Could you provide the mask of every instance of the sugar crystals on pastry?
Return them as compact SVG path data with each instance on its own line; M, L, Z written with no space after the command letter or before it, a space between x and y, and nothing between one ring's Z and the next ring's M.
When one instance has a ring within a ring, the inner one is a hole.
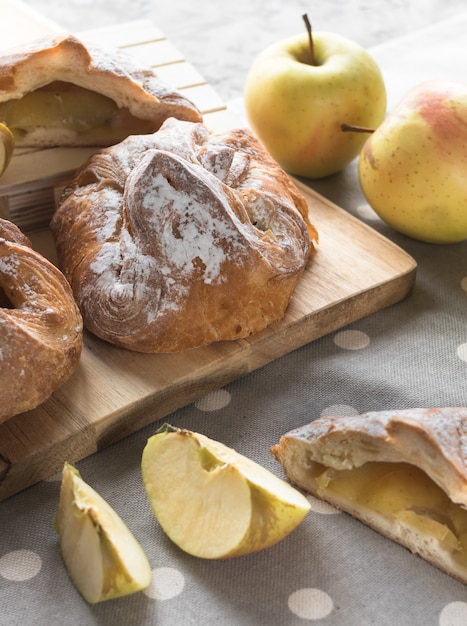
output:
M202 125L173 119L166 121L158 132L151 135L133 136L92 156L80 169L66 190L51 223L61 267L71 286L88 330L113 344L142 352L173 352L197 347L218 341L242 338L258 332L283 316L316 243L317 233L309 220L307 202L292 181L269 156L248 130L242 128L215 134Z

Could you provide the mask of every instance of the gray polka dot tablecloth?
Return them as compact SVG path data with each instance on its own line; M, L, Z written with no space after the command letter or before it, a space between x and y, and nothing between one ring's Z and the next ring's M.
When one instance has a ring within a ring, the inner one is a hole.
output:
M0 626L33 625L146 625L299 626L307 623L331 626L459 626L467 624L467 587L345 514L310 497L311 513L287 538L266 551L235 559L215 561L200 560L181 551L163 534L150 509L141 480L140 461L147 440L163 422L201 432L232 447L281 476L281 469L268 450L283 433L324 414L350 414L389 408L444 406L467 406L467 242L442 246L425 244L397 234L379 220L364 201L358 186L355 162L340 174L311 186L406 250L418 263L415 290L407 299L313 342L208 395L77 464L82 475L119 513L145 549L153 571L153 582L145 592L95 605L87 604L72 585L61 560L53 520L58 501L60 478L58 474L0 503ZM466 15L373 50L385 74L391 105L412 84L428 77L449 76L466 79L464 66L456 68L451 59L467 57Z

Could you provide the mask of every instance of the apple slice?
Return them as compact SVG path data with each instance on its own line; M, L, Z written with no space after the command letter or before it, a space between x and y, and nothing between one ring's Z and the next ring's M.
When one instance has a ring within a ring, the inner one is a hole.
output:
M201 558L214 559L237 557L268 548L288 535L303 519L310 509L309 501L297 490L261 466L230 448L201 434L165 425L148 440L142 455L142 473L143 481L154 515L169 538L185 552Z
M90 603L94 603L130 594L148 587L151 581L151 567L140 545L123 521L105 500L82 479L77 469L65 462L63 472L59 505L54 524L60 539L60 548L63 560L73 583L84 598Z
M12 132L9 127L4 124L0 122L0 177L7 168L10 162L14 149L15 145L15 141L14 136Z
M431 510L402 510L395 513L395 517L409 527L414 529L426 537L434 539L445 544L447 548L453 551L459 551L462 547L455 532L448 526L449 522L449 518L444 519L440 515L438 520Z

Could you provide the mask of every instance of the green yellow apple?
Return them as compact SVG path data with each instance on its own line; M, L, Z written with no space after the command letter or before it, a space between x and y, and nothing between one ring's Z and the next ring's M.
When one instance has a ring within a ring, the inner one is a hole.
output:
M299 525L310 509L309 501L296 489L260 465L223 444L198 433L166 425L148 440L142 455L142 478L154 515L169 538L184 551L196 557L214 559L237 557L268 548L284 538Z
M70 577L76 587L86 601L94 603L134 593L149 586L152 574L150 565L142 548L121 518L99 494L83 480L76 468L66 462L63 471L58 510L54 522L59 538L62 557Z
M0 176L4 173L8 166L12 157L15 145L15 141L14 136L12 132L8 126L0 122Z
M386 89L382 74L376 62L362 46L340 35L328 32L316 32L308 36L305 32L270 45L254 60L247 76L244 88L244 104L249 125L271 155L288 173L313 179L325 177L341 170L358 155L367 136L358 133L348 133L341 130L342 124L376 127L383 121L386 113Z
M381 125L368 136L360 155L358 168L360 185L366 199L375 212L388 224L396 230L412 238L429 243L455 243L467 239L467 84L450 80L432 80L415 85L399 102Z

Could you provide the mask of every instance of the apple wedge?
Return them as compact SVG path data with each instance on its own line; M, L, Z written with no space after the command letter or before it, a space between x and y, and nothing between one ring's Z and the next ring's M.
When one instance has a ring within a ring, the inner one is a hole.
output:
M59 506L54 522L59 537L62 557L70 577L76 587L86 601L94 603L130 594L148 587L151 581L151 568L143 550L131 532L119 516L105 500L82 479L77 469L65 462L62 479Z
M9 164L14 150L15 144L15 139L13 134L9 127L4 124L0 122L0 176L3 175Z
M184 551L199 558L216 559L237 557L262 550L271 546L284 538L302 521L310 509L309 501L297 490L258 464L228 447L201 434L165 425L148 440L142 455L142 478L154 515L169 538Z

